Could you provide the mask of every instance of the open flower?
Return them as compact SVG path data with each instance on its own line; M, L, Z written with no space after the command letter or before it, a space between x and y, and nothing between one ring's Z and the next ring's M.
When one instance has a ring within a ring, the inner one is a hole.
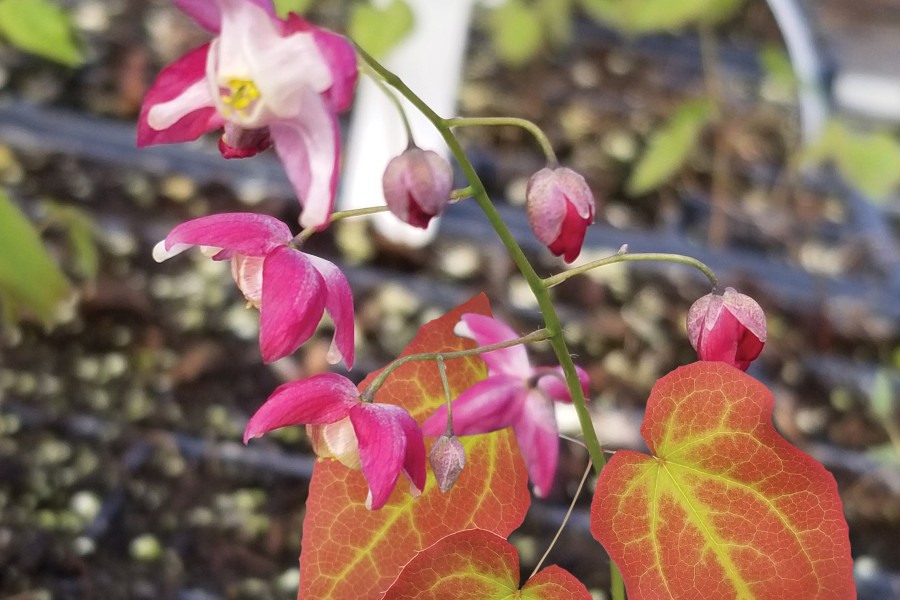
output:
M244 442L281 427L304 424L332 428L330 451L319 456L342 458L341 462L360 467L370 489L365 506L373 510L381 508L387 501L402 472L410 482L410 490L413 496L418 496L424 488L426 479L425 450L422 432L410 414L404 409L396 405L361 402L356 386L348 379L338 374L327 373L280 385L250 419L244 433Z
M558 457L558 432L553 401L572 402L560 368L535 369L531 366L525 348L520 345L488 352L481 355L488 368L488 377L463 392L452 404L453 430L458 435L480 434L512 427L527 465L537 496L545 496L549 491L555 475ZM454 333L475 340L480 347L514 339L518 336L507 326L498 320L478 314L464 314ZM447 416L446 406L441 406L422 426L424 434L437 436L445 431ZM587 389L587 375L582 369L577 369L583 391Z
M689 340L697 352L700 360L725 362L742 370L747 370L751 362L762 352L767 336L767 323L763 310L755 300L748 296L728 287L722 295L714 292L700 298L691 306L687 318L687 329Z
M287 19L277 18L271 0L176 0L176 4L201 26L218 35L212 41L192 51L164 69L146 95L139 119L137 140L139 146L194 140L206 132L224 128L219 148L226 159L251 156L273 145L304 208L299 221L304 227L323 228L328 224L334 203L340 148L337 114L349 108L357 75L356 56L348 39L317 28L292 13Z
M274 217L252 213L227 213L198 218L178 225L154 248L153 255L159 263L195 245L206 246L214 260L231 259L233 277L248 302L260 310L260 347L264 361L271 362L291 353L312 336L326 309L334 322L335 334L329 360L335 363L342 358L349 369L354 361L354 313L351 289L343 273L331 262L299 251L289 245L293 238L288 226Z
M567 263L571 262L580 254L587 228L594 220L595 202L593 195L583 176L568 168L561 167L556 169L544 168L534 174L529 180L526 191L526 205L529 222L536 237L556 256L562 256Z

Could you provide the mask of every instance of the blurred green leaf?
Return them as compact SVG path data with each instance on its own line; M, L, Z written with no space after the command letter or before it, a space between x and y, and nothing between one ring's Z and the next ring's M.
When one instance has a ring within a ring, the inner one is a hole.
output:
M282 18L286 18L289 13L294 13L300 15L304 14L310 7L313 0L274 0L274 3L277 14Z
M573 0L540 0L536 5L536 9L549 42L556 45L563 45L569 42L572 36L572 6Z
M759 61L764 73L765 79L775 85L786 88L790 90L796 89L798 81L789 57L785 50L777 45L770 43L763 46L759 53Z
M99 268L99 256L96 243L97 235L97 227L89 214L72 206L53 203L47 206L48 219L54 224L62 228L66 236L72 255L72 261L78 274L92 281L96 278Z
M0 0L0 31L9 42L20 49L69 66L76 66L82 63L84 59L81 50L75 41L70 16L51 0Z
M586 13L594 19L607 24L626 33L637 34L675 30L697 24L712 25L731 17L742 4L744 0L580 0L580 4Z
M382 57L406 36L410 33L414 25L414 15L408 4L403 0L393 0L389 5L381 9L367 3L353 5L351 12L348 30L349 36L367 52L376 57Z
M491 14L489 25L494 47L502 61L512 66L520 66L536 56L543 44L544 40L541 18L539 10L526 4L521 0L508 0L504 4L495 9Z
M56 320L58 307L71 293L69 282L44 246L39 235L27 218L11 201L4 192L0 190L0 298L4 306L4 314L16 320L24 316L34 316L46 325L50 325Z
M894 391L892 381L888 371L881 369L876 374L869 395L869 405L872 415L883 421L889 421L895 418L896 406Z
M880 131L863 134L851 131L848 127L839 121L833 120L827 126L820 139L806 148L801 156L805 164L833 161L841 175L870 199L882 202L900 183L900 142L886 132Z
M644 153L639 159L626 185L627 192L634 196L646 193L662 185L684 165L694 148L700 133L713 116L712 106L706 101L692 101L681 106L664 125L651 135Z

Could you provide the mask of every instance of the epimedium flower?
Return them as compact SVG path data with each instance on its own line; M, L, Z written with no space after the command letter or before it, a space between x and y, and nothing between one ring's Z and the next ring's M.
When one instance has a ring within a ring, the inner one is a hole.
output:
M383 191L387 206L393 214L406 223L421 228L426 228L430 220L444 210L449 202L453 184L453 171L448 161L433 151L412 147L390 161L383 175Z
M592 193L584 177L569 168L543 168L529 179L526 190L526 204L529 223L536 237L556 256L562 256L567 263L572 262L580 254L587 227L594 222L595 201Z
M714 292L699 298L691 307L687 316L687 331L690 342L697 352L700 360L725 362L742 370L746 370L754 359L762 352L767 336L767 326L765 314L759 304L752 298L729 287L721 294Z
M178 225L153 250L154 259L161 262L193 246L204 246L214 260L230 260L235 281L249 303L260 310L260 348L264 362L271 362L292 353L312 336L326 310L334 322L335 332L329 360L334 363L342 359L349 369L354 361L354 315L352 293L345 276L333 263L319 257L304 253L290 246L293 236L286 224L271 216L252 213L226 213L198 218Z
M560 368L532 368L525 347L519 345L480 354L488 369L488 377L463 392L452 404L453 431L460 436L486 433L512 427L524 458L537 495L543 497L549 492L555 475L558 457L558 431L553 402L572 402ZM457 335L473 339L480 347L516 339L517 335L507 325L493 318L476 314L464 314L454 330ZM424 434L438 436L444 432L447 423L447 408L442 406L422 424ZM579 368L578 373L582 388L586 394L588 381L586 372Z
M422 432L411 415L403 408L395 405L362 402L356 386L347 378L339 374L326 373L280 385L250 419L244 432L244 442L278 428L297 425L322 426L324 440L314 438L314 447L320 456L337 458L349 466L360 468L370 488L365 506L373 511L379 509L386 503L402 472L409 481L411 494L415 497L424 489L426 477L425 450Z
M340 140L337 114L349 109L358 72L354 50L347 38L315 27L293 13L286 20L277 17L271 0L176 0L176 4L202 27L218 35L210 42L193 50L164 69L148 91L140 113L137 140L139 146L190 141L209 131L224 129L219 146L224 158L244 158L273 146L303 207L299 223L305 227L321 229L327 226L333 207L338 175Z

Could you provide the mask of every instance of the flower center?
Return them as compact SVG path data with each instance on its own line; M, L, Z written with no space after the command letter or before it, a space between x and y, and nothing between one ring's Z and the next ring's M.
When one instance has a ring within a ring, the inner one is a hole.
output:
M227 87L220 87L220 97L224 107L224 112L231 114L236 113L244 117L248 116L261 94L252 80L232 78L227 81Z

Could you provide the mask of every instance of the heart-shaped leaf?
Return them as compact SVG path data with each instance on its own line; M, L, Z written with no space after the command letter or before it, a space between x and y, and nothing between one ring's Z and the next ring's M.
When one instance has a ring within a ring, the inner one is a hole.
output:
M368 489L361 472L349 469L335 461L318 461L313 472L304 524L301 560L300 598L379 598L395 579L405 564L419 552L452 533L473 528L485 529L504 537L521 524L530 502L526 470L511 429L462 439L468 462L452 489L446 494L441 493L431 473L422 495L416 499L398 485L385 507L375 511L366 510L364 503ZM413 361L394 371L376 395L375 402L396 404L405 407L420 424L446 401L438 369L434 362ZM487 299L481 295L422 327L403 354L450 351L473 347L473 342L452 334L463 313L491 314ZM446 360L446 370L451 392L455 396L486 376L486 368L479 357ZM359 386L364 388L374 375Z
M630 600L720 598L739 598L745 600L845 600L855 598L848 532L834 478L817 462L786 441L775 430L771 421L774 398L765 386L736 368L717 362L698 362L678 369L658 381L651 392L641 432L653 456L631 451L618 451L599 475L592 506L591 530L621 570Z
M351 11L348 33L351 38L372 56L382 57L406 36L412 29L414 25L414 15L408 4L403 0L394 0L384 8L378 8L370 4L363 3L354 5Z
M385 595L383 600L466 600L480 598L495 600L590 600L591 596L583 584L567 571L555 565L547 567L528 580L520 591L519 559L517 550L506 539L488 531L471 529L447 536L419 553L408 563Z

